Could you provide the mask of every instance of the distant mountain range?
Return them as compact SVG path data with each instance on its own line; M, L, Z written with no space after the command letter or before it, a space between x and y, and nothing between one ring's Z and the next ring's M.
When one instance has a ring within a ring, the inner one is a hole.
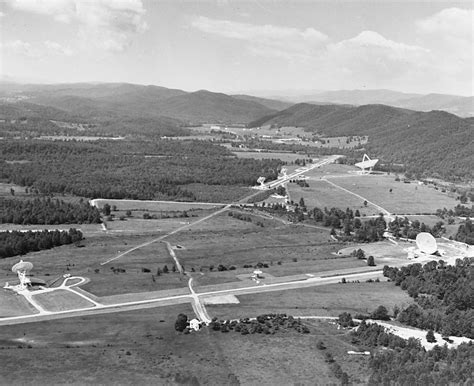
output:
M474 147L473 122L472 118L462 118L444 111L420 112L383 105L348 106L344 105L314 105L307 103L301 103L279 112L271 114L250 123L250 127L273 125L278 127L287 126L299 126L327 136L370 136L365 150L382 158L384 162L405 164L409 170L419 175L435 175L448 179L464 178L472 180L474 176Z
M405 94L387 90L325 92L306 96L312 102L295 104L291 102L245 95L229 95L202 90L193 92L154 86L148 86L120 83L91 83L44 85L23 85L4 81L0 88L0 118L7 120L30 116L36 125L51 124L50 120L89 123L106 134L167 136L190 134L183 127L190 124L211 123L231 124L238 123L254 126L272 125L281 126L299 126L327 136L346 136L369 135L369 141L366 150L388 162L405 164L412 171L418 174L427 173L450 179L462 178L473 179L474 151L473 118L463 118L441 110L456 111L460 116L472 111L473 98L433 94L429 95ZM431 112L412 111L416 108L422 110L436 110Z
M191 124L207 123L211 122L220 123L247 123L260 117L276 111L276 109L267 106L271 105L283 109L292 104L277 101L243 96L235 97L220 93L215 93L203 90L195 92L191 92L155 86L146 86L120 83L116 84L90 84L24 85L5 83L2 87L0 97L9 98L18 98L29 103L53 107L77 115L94 119L106 115L111 117L126 116L132 117L136 116L153 118L162 117L170 117Z
M463 117L474 116L474 97L470 97L442 94L431 94L425 95L421 94L405 93L389 90L379 89L381 90L347 90L319 92L308 94L303 93L299 96L277 96L273 98L296 102L303 102L321 104L344 104L353 105L382 104L419 111L443 110L457 115Z

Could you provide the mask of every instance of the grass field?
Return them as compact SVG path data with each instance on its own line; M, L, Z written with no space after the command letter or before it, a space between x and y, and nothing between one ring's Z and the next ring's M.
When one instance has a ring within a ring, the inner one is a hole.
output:
M129 248L150 240L150 236L138 236L122 234L104 234L100 236L87 238L82 242L83 248L70 245L28 254L21 258L26 261L30 261L34 264L33 275L47 280L67 273L90 278L91 282L85 285L85 289L98 296L134 292L142 292L184 287L187 283L177 274L162 275L153 282L153 277L156 273L158 267L162 268L167 263L170 269L173 263L164 244L160 243L154 243L143 253L139 250L125 256L122 259L102 267L100 263ZM10 270L11 266L19 261L19 257L0 259L0 287L7 281L13 281L16 277ZM127 272L114 273L111 267L125 269ZM150 272L142 272L143 268L150 270Z
M52 312L69 310L92 307L95 305L82 297L70 291L66 290L55 290L55 291L37 294L32 298L36 301L45 309Z
M32 314L37 313L37 310L33 307L30 304L23 296L18 295L12 291L0 288L0 317L17 316ZM14 282L18 283L18 279Z
M237 296L241 304L211 305L206 306L210 315L225 319L231 319L249 316L253 317L265 313L285 313L297 316L336 316L345 311L353 314L371 312L380 305L384 305L391 312L395 305L401 306L411 304L412 300L407 293L389 282L369 283L363 282L359 283L333 284L321 286L303 288L296 290L290 290Z
M93 201L97 207L102 208L107 203L111 206L115 205L118 211L127 211L125 210L145 212L146 211L150 212L173 211L187 211L195 209L210 209L220 207L217 205L206 203L185 202L167 201L156 201L138 200L104 199L97 199Z
M192 318L193 312L189 304L93 316L55 320L53 329L50 322L5 326L0 331L0 384L7 384L171 384L208 384L212 385L251 384L277 385L290 384L313 385L316 379L323 384L336 384L337 380L324 361L325 352L315 349L316 342L322 339L334 357L349 374L351 381L356 382L364 378L364 362L358 363L352 361L361 359L345 358L347 350L356 348L346 342L346 332L338 330L327 323L309 322L311 333L303 335L293 332L270 335L242 335L235 333L225 334L204 329L197 333L185 335L174 332L174 323L178 313L184 313Z
M191 228L168 239L172 244L178 244L184 248L174 252L187 271L195 270L204 274L196 277L196 286L236 281L238 275L250 275L254 268L244 268L243 265L254 265L260 262L269 265L263 270L268 274L274 276L283 276L365 266L365 262L352 258L334 255L341 248L341 244L332 242L328 233L320 230L298 226L283 226L279 223L261 228L253 224L230 217L224 214L215 217L200 228ZM227 267L234 266L236 270L218 272L217 267L221 264ZM211 273L210 266L215 266Z
M279 159L286 162L293 162L297 159L307 158L307 156L303 154L292 153L282 152L267 152L245 151L234 151L234 154L239 158L265 159Z
M362 200L359 198L335 187L322 180L308 180L309 187L304 188L294 183L287 184L287 190L289 193L291 200L298 203L301 198L303 198L306 205L309 209L316 207L322 209L326 207L329 209L334 207L344 209L349 208L355 211L356 209L360 210L361 216L379 215L380 210L370 204L365 207Z
M352 176L341 178L334 178L330 180L338 185L364 197L369 200L395 214L416 214L435 213L437 209L448 208L452 208L460 203L445 193L438 191L431 187L414 183L409 184L395 181L395 177L390 175L370 175L368 176Z

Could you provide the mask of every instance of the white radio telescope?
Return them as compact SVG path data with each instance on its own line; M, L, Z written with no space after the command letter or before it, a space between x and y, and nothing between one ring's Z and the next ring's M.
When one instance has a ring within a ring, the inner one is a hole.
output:
M417 235L416 240L416 244L420 252L422 252L429 255L434 254L438 250L436 241L434 237L429 233L425 232L422 232Z
M28 272L32 270L33 266L32 262L25 262L22 260L14 265L11 270L12 272L17 274L20 282L18 286L10 286L7 282L4 288L11 289L17 291L21 291L26 289L31 282L31 280L26 276Z
M265 182L266 178L262 176L257 179L257 183L261 184L259 188L263 190L264 189L266 189Z
M355 164L355 166L361 169L363 173L368 173L372 171L373 167L377 164L379 160L377 159L370 159L370 157L366 154L365 153L361 162Z

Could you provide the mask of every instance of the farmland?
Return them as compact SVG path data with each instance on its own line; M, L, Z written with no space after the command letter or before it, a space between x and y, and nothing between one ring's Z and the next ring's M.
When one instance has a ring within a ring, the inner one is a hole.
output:
M3 385L17 382L19 373L24 384L64 383L65 379L104 384L145 383L153 382L157 384L192 383L229 385L238 382L245 384L257 382L276 384L289 384L296 378L305 385L313 382L315 372L323 383L335 383L336 379L324 359L324 353L314 349L317 340L323 339L334 357L340 361L353 380L365 379L363 372L365 360L347 358L346 349L355 349L347 340L346 333L337 330L326 322L309 322L311 333L304 335L293 332L275 335L255 335L225 334L205 330L189 335L177 334L174 330L174 322L178 313L193 314L190 305L177 305L168 307L56 320L52 330L50 322L41 322L27 325L3 326L0 332L0 358L2 365L0 381ZM23 371L25 361L29 366L29 371ZM281 357L287 358L282 366Z
M415 183L404 183L400 181L395 181L395 177L386 175L354 176L332 179L334 183L344 188L349 189L355 193L367 198L367 200L372 201L385 208L390 212L396 214L414 214L435 213L437 209L444 208L451 208L457 205L455 198L451 197L446 193L436 190L432 187Z
M337 317L341 312L348 312L354 315L358 313L370 313L379 305L384 304L390 311L395 306L407 306L414 301L403 291L392 283L383 281L370 283L363 282L359 283L333 284L299 289L238 296L240 304L214 305L207 306L209 312L223 319L233 319L248 316L255 316L262 313L285 313L296 316L309 316L313 315Z

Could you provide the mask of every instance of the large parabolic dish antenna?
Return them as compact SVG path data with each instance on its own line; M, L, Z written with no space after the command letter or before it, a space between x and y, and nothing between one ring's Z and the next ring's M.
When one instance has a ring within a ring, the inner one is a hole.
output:
M368 155L366 154L365 153L361 162L355 164L355 166L363 170L369 169L370 170L378 163L378 159L370 159Z
M20 261L20 262L15 264L11 269L13 273L24 272L28 272L32 270L33 266L34 265L30 262L25 262L21 260Z
M430 233L424 232L422 232L417 235L416 239L416 243L419 250L424 253L429 254L434 254L437 250L437 244L435 239Z

